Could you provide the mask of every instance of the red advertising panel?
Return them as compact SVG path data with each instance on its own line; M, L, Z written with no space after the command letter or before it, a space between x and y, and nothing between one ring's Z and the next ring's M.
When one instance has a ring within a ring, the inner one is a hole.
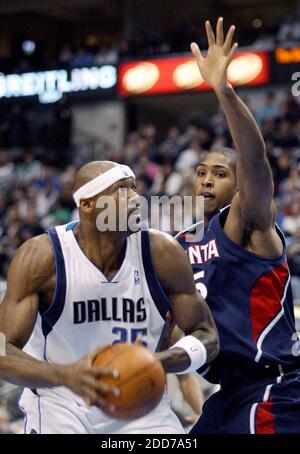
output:
M146 60L124 63L119 66L118 87L118 92L121 96L148 95L177 93L191 90L195 91L208 90L210 89L209 85L203 81L201 77L195 61L193 57L170 57L160 59ZM238 52L228 68L228 77L230 82L234 85L244 86L261 85L267 83L269 79L269 65L268 54L265 52L251 52Z

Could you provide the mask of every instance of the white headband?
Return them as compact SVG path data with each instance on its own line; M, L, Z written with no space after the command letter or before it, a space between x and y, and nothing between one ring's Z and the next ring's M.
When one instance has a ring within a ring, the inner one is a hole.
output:
M127 165L118 165L105 172L87 183L78 189L73 195L77 207L81 206L80 205L80 200L89 198L94 196L102 192L111 186L118 181L123 179L130 178L136 178L133 172Z

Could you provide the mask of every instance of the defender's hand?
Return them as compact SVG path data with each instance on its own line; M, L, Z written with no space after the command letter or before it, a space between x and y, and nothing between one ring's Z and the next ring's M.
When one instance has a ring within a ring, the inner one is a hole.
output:
M223 27L223 18L219 18L217 23L216 32L216 38L213 32L210 22L207 20L205 24L208 42L208 52L206 58L203 57L199 48L195 42L191 43L191 50L195 58L202 77L202 78L216 90L221 90L227 87L227 69L233 58L238 45L237 42L231 47L235 26L231 25L224 42Z

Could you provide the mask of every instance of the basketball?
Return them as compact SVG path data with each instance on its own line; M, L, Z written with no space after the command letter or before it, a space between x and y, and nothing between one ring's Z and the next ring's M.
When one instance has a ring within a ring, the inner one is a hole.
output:
M165 390L166 378L164 370L160 362L155 358L154 354L141 345L123 343L119 343L103 349L94 360L93 365L119 370L119 378L107 377L101 377L101 382L118 387L120 391L120 396L107 395L107 398L110 403L115 406L115 410L111 412L108 408L103 410L108 416L119 419L127 420L139 418L147 414L157 406L161 399Z

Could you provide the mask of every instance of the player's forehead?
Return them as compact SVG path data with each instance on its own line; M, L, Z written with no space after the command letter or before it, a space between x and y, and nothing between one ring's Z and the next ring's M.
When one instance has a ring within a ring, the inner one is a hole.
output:
M100 175L106 172L112 168L118 166L118 164L110 161L94 161L86 164L79 169L76 175L74 189L75 191L91 181Z
M209 168L214 167L218 168L219 167L223 167L229 169L230 169L230 159L222 154L215 152L210 152L212 153L208 153L199 163L198 166L209 167Z

